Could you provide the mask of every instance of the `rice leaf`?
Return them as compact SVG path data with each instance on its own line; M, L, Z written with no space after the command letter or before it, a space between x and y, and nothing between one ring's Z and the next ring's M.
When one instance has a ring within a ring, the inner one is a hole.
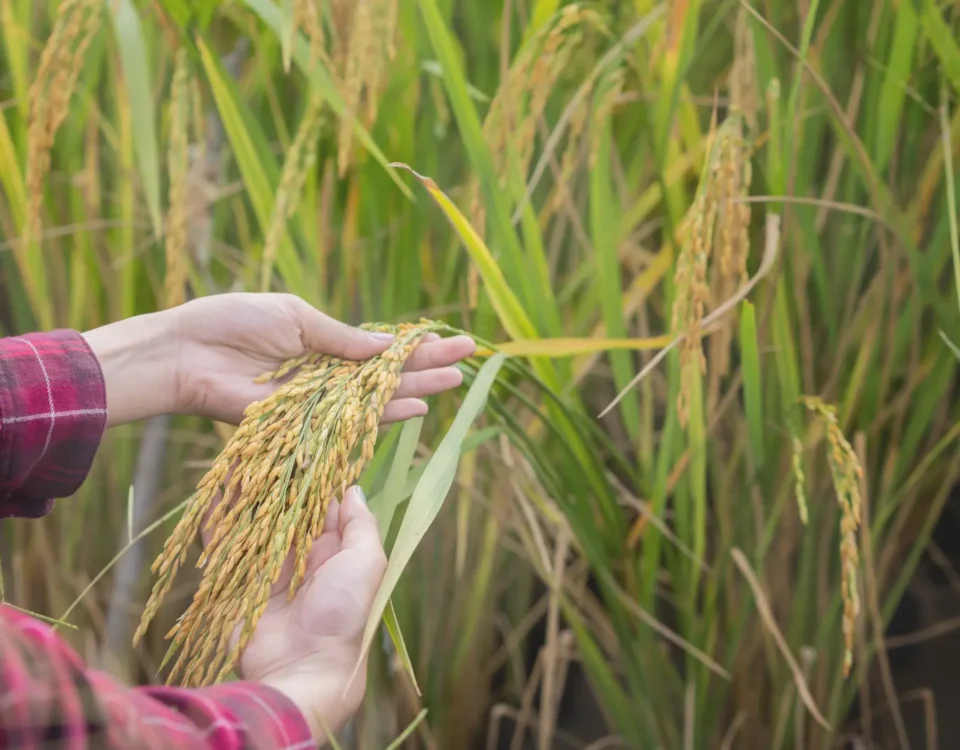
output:
M411 498L391 554L384 577L375 598L363 637L360 661L366 655L393 590L421 540L440 511L455 477L457 466L467 431L483 408L488 394L505 359L505 355L499 354L487 361L482 367L469 391L457 416L427 466ZM354 674L361 664L358 660Z
M402 747L405 741L422 721L426 716L429 710L425 708L420 711L420 712L407 727L385 750L397 750Z
M500 268L486 244L457 207L436 184L431 178L421 175L405 164L393 161L389 166L405 169L417 177L437 203L460 236L483 279L488 294L502 324L510 336L515 339L536 338L536 330L513 291L508 284Z
M943 71L956 91L960 93L960 48L955 35L945 20L935 0L924 0L922 21L926 36L940 61Z
M141 179L155 238L159 238L163 231L160 191L161 193L156 122L151 72L139 12L131 0L119 0L109 4L115 33L119 48L122 72L131 113L134 142Z
M612 182L611 165L613 146L612 126L609 120L602 122L594 111L598 132L595 158L590 174L589 205L590 229L597 267L597 281L599 286L604 325L609 336L622 337L626 335L625 314L622 305L622 293L623 283L620 266L620 239L617 233L617 220L619 208ZM620 408L621 417L632 443L640 440L640 402L637 393L631 390L624 398ZM624 352L616 352L609 355L617 390L624 389L632 376L632 358ZM596 97L595 109L601 107L609 86L609 77L605 77Z
M32 40L27 28L33 3L25 2L19 3L19 8L14 8L14 0L0 0L0 35L5 53L5 76L8 76L11 83L8 87L16 101L17 108L22 116L26 117L28 113L28 91L30 83L29 72L29 51Z
M385 542L397 507L402 499L403 489L415 454L423 424L423 417L406 421L401 430L387 478L382 492L378 494L376 504L371 500L370 507L377 520L381 537L381 541Z
M282 0L281 7L281 31L279 35L281 40L282 58L283 69L285 73L289 73L291 66L292 50L297 30L294 21L294 0Z
M645 351L663 348L670 343L671 337L665 335L646 338L562 338L524 339L505 342L496 345L496 350L512 357L525 357L564 358L610 351ZM494 350L481 348L477 350L479 356L492 354Z
M275 194L279 181L279 168L269 151L265 152L261 145L266 140L254 131L256 127L254 118L247 112L234 83L227 75L219 59L213 54L205 40L198 36L196 40L202 62L222 121L261 229L265 234L270 227ZM303 297L317 297L309 278L303 271L290 239L288 230L284 229L277 258L277 266L289 291Z
M755 308L749 301L744 300L741 311L740 326L740 351L742 363L743 390L744 404L748 427L750 444L757 470L762 469L764 462L764 442L762 426L762 388L760 362L758 349Z
M910 78L919 26L919 20L911 2L900 2L894 24L894 35L887 64L887 68L881 87L881 96L879 104L878 128L875 159L878 170L884 169L888 163L895 147L897 136L902 125L901 118L906 97L907 82Z
M26 212L26 190L13 139L3 112L0 110L0 183L6 195L8 206L12 212L18 227L22 227Z
M948 99L946 89L942 85L941 90L941 105L939 109L939 122L944 153L944 165L947 208L946 212L949 228L950 244L958 306L960 306L960 231L958 227L956 191L953 168L953 159L952 144L950 134L950 119L948 109Z
M418 696L423 695L416 677L411 658L408 651L396 614L392 599L390 599L384 615L384 624L395 648L402 664L409 675Z

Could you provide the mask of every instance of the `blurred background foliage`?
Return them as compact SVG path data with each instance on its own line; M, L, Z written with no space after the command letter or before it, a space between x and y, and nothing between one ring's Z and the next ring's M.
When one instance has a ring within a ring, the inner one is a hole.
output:
M486 412L466 442L454 488L393 597L421 692L400 667L388 640L374 653L368 698L343 742L357 748L384 748L426 707L404 747L789 748L929 746L944 702L921 690L927 726L913 727L885 637L920 564L932 559L950 582L949 550L930 539L951 497L959 466L955 358L950 341L960 341L954 152L960 141L960 13L954 3L931 0L604 0L574 4L557 0L154 0L0 0L0 325L4 334L63 326L84 330L196 296L232 290L291 291L345 321L441 319L512 351ZM187 497L230 429L196 420L163 418L109 432L88 483L46 520L0 523L0 554L9 602L54 618L84 593L63 632L86 657L130 679L154 680L165 632L193 592L185 579L136 653L128 644L149 587L149 567L174 519L154 523ZM428 458L463 396L435 398L414 457L414 470ZM433 179L470 225L451 223L421 183L390 163L400 162ZM688 338L633 385L631 381L678 332ZM802 406L802 395L834 407L834 422ZM844 677L845 619L851 629L852 670ZM861 522L841 527L853 496ZM393 455L397 430L390 430L379 455Z

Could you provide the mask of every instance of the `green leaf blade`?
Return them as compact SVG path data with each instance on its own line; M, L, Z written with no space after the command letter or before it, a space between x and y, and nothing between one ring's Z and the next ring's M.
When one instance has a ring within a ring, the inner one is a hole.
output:
M137 161L155 238L159 238L163 230L163 224L160 194L160 175L155 110L151 84L151 74L140 16L132 0L118 0L110 4L112 21L120 53L122 73L130 108Z
M384 576L374 601L364 634L357 669L369 649L391 595L418 545L440 510L455 477L457 466L467 431L482 409L496 377L506 358L502 353L490 358L481 369L473 383L456 418L428 464L412 496L394 545Z

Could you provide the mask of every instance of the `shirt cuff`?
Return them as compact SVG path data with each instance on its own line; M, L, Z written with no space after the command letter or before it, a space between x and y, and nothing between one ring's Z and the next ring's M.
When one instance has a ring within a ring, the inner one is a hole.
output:
M270 687L247 681L237 681L203 688L144 687L139 690L188 719L190 723L209 737L211 747L273 748L285 750L312 750L317 744L301 711L286 696Z
M54 499L70 496L80 487L90 470L106 425L106 391L100 364L84 338L76 331L56 330L52 332L0 339L0 518L11 516L37 518L50 512Z

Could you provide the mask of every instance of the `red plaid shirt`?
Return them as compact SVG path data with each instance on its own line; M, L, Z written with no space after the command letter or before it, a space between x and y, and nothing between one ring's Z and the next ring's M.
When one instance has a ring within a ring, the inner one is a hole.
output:
M46 625L10 607L0 604L0 749L37 750L105 748L174 748L304 750L317 746L301 713L285 696L265 686L241 681L200 689L123 686L104 673L87 668L73 650ZM54 498L64 498L76 491L88 473L106 422L105 386L99 364L83 338L74 331L57 331L0 340L0 517L41 517L51 510Z

